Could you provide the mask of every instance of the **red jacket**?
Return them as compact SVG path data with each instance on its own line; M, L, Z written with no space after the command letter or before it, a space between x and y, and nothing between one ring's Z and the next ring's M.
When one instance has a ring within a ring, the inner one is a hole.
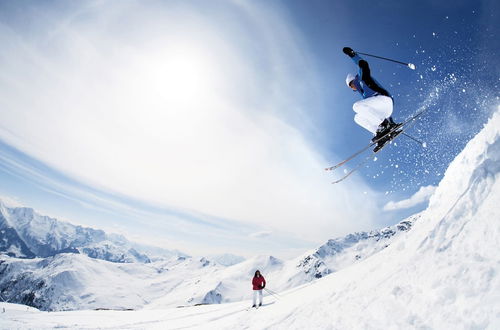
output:
M264 288L266 284L266 282L263 276L262 275L259 277L254 277L252 281L253 289L254 290L260 290Z

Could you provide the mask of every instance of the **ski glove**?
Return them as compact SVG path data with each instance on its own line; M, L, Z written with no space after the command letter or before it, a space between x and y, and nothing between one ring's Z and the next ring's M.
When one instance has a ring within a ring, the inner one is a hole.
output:
M347 55L352 58L353 57L357 54L349 47L344 47L343 50L343 52Z

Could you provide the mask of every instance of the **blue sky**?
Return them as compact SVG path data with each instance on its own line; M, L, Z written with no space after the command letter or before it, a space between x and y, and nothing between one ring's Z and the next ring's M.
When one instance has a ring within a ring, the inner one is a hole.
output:
M13 2L1 1L0 6L0 160L0 198L26 205L61 219L124 234L131 239L199 255L227 252L248 256L259 254L294 256L331 238L357 230L367 230L395 223L422 208L450 161L480 129L498 104L499 5L494 1L343 2L339 1L74 1ZM345 86L345 74L356 71L353 62L340 51L345 45L357 50L415 63L417 70L367 57L374 75L395 97L394 117L402 120L424 105L430 109L410 133L427 142L425 150L403 136L354 177L336 186L329 184L337 177L322 170L366 144L371 135L353 122L352 104L360 98Z

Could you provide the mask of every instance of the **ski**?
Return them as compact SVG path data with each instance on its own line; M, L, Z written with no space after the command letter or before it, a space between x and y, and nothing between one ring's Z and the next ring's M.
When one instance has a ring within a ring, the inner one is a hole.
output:
M374 141L369 143L369 144L353 154L342 161L330 167L325 168L326 171L332 171L344 165L364 152L377 144L381 140L385 138L389 134L393 134L393 130L385 134L378 139ZM413 122L421 116L427 109L427 107L409 118L402 123L398 128L403 130L409 128Z
M343 181L361 168L365 166L369 161L375 158L376 154L382 150L387 144L391 144L398 136L403 135L405 131L411 127L415 122L427 109L424 109L419 112L408 119L402 123L402 125L395 129L390 131L380 138L375 141L371 143L360 152L359 151L350 157L346 160L338 164L334 169L341 166L351 159L355 158L358 155L367 149L376 144L382 139L386 136L400 130L398 134L385 143L379 150L373 151L354 167L343 176L337 180L332 182L332 184L336 184Z
M334 184L341 182L346 179L351 175L363 167L371 160L375 159L377 153L381 151L384 147L393 142L398 136L403 134L404 130L400 129L402 130L395 136L385 143L379 150L375 151L374 151L367 156L353 168L343 176L339 179L331 183Z
M375 145L376 143L377 142L372 142L366 146L353 154L347 158L337 164L330 167L325 168L326 171L332 171L345 164L356 157Z
M336 184L346 179L355 172L366 165L368 162L369 161L375 158L375 154L374 152L370 154L365 158L365 159L360 162L353 168L338 180L332 182L332 184Z

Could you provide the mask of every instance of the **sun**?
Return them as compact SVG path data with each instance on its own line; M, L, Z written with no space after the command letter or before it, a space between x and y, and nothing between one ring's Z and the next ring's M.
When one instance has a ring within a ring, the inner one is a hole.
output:
M161 93L162 99L170 105L178 107L192 106L201 102L205 102L216 94L216 88L221 77L217 69L218 65L212 58L205 56L206 52L202 48L195 45L178 45L164 50L153 56L147 59L148 65L149 75L148 79L149 83L148 87Z

